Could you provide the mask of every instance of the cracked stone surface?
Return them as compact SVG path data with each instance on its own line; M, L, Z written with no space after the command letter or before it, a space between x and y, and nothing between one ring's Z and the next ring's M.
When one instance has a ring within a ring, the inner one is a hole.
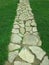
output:
M13 25L13 28L11 32L12 32L11 36L11 40L8 46L9 50L8 59L6 63L5 61L5 65L49 65L49 60L46 56L45 58L46 52L41 48L42 42L39 35L36 22L34 18L34 13L33 15L32 10L30 6L29 0L19 0L19 2L17 10L16 9L17 15L16 14L15 18Z
M36 56L39 60L43 60L42 59L46 53L46 52L41 49L40 47L35 46L31 46L29 47L30 49Z
M12 63L17 55L18 55L18 49L17 51L9 52L8 59L9 62Z
M10 43L9 46L9 51L12 51L20 48L21 46L17 44L14 44Z
M19 54L20 58L21 58L25 61L30 62L28 63L33 63L34 61L34 55L32 54L31 53L28 49L24 48L23 47Z
M12 34L11 38L11 42L16 43L20 43L22 39L18 34Z

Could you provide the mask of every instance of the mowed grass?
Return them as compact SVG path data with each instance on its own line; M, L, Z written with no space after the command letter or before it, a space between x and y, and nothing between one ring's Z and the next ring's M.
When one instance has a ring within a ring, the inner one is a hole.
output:
M10 40L11 32L13 25L14 20L16 13L17 5L19 0L0 0L0 65L4 65L4 62L7 60L8 56L8 47Z
M48 56L49 56L49 0L30 0L30 5L32 9L32 11L34 14L35 19L37 24L38 31L40 35L42 42L42 48L46 51Z

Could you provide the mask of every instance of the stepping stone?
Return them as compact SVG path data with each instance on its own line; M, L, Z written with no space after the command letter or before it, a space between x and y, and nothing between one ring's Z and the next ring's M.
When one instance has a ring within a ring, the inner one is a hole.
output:
M39 39L38 38L38 37L32 34L26 34L23 39L23 44L33 45L37 45Z
M48 56L45 56L44 59L40 65L49 65L49 61Z
M15 65L32 65L29 63L19 61L15 61L14 64Z
M12 50L20 49L20 45L15 44L11 43L10 43L8 47L9 47L9 51L14 51Z
M12 33L19 33L19 29L12 29Z
M34 63L34 55L32 54L31 53L28 49L24 48L23 47L19 54L20 58L22 58L22 60L27 61L29 63Z
M12 34L11 38L11 42L16 43L21 43L22 38L17 34Z
M45 57L43 56L47 54L46 53L42 48L35 46L30 46L29 49L36 55L37 59L42 60L42 58Z
M18 49L17 51L9 52L8 59L9 62L12 63L18 54Z

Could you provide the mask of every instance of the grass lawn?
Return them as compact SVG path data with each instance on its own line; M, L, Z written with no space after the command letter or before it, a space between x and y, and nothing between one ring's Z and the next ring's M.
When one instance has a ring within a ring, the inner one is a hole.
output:
M0 65L3 65L5 61L6 59L7 61L8 53L8 45L10 41L11 32L14 20L16 13L17 4L19 0L0 0Z
M47 53L49 57L49 0L30 0L30 4L32 9L32 11L34 14L36 22L38 26L38 31L40 35L42 42L43 42L42 47Z

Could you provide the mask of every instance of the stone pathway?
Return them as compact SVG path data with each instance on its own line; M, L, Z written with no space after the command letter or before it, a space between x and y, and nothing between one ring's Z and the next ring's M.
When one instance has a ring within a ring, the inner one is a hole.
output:
M41 48L42 42L39 36L38 30L37 29L37 25L34 19L34 14L32 13L32 9L30 7L29 0L20 0L19 4L18 5L17 12L17 16L15 16L15 18L12 31L11 40L8 47L9 47L9 51L8 60L5 64L6 65L49 65L49 60L47 55L46 57L46 52Z

